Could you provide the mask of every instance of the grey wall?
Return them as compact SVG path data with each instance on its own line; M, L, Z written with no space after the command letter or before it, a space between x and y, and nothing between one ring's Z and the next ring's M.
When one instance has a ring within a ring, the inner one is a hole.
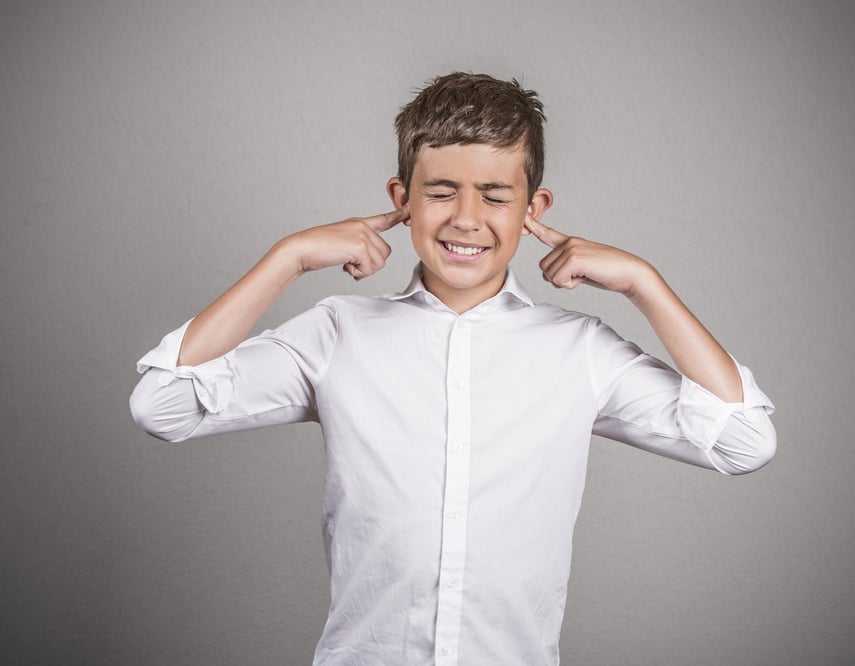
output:
M392 121L396 111L429 76L459 68L517 77L541 93L549 115L547 181L557 197L546 223L563 230L624 247L651 260L733 354L749 365L778 407L779 454L770 466L752 477L725 478L602 441L594 443L562 639L563 662L590 665L845 664L855 656L855 534L851 395L855 211L855 6L845 2L422 2L252 2L3 2L0 10L0 183L2 479L0 485L0 661L7 665L308 664L329 602L320 535L321 440L312 424L167 446L137 431L126 408L137 358L239 277L278 237L303 227L389 209L383 187L395 164ZM336 270L305 277L261 324L271 326L333 292L383 293L403 286L414 262L404 228L387 233L395 252L384 272L355 286ZM627 301L592 289L560 294L543 284L535 266L544 249L528 238L514 265L537 299L596 313L656 354L662 349Z

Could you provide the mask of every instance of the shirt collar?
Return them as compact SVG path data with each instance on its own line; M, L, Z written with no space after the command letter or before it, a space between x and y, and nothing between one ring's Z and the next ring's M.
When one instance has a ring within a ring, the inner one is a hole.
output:
M488 301L511 298L527 306L534 306L533 302L509 266L506 279L500 291ZM385 296L388 300L404 300L419 295L424 299L428 296L435 298L425 287L421 277L421 264L419 263L414 268L411 279L407 287L401 292Z

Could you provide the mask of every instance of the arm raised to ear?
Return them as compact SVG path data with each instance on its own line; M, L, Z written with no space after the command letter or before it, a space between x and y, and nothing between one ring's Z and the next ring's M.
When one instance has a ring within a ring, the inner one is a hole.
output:
M361 279L381 270L392 250L379 234L408 218L408 214L405 208L372 217L354 218L305 230L286 237L277 242L252 269L193 319L185 334L178 360L178 365L198 365L227 353L241 343L262 315L297 278L307 272L338 265L355 279Z
M544 278L556 287L572 289L583 283L624 294L644 315L681 373L726 402L741 402L743 397L742 383L735 363L725 350L677 296L654 267L641 258L617 248L566 235L542 224L529 215L524 223L532 234L552 250L539 262Z

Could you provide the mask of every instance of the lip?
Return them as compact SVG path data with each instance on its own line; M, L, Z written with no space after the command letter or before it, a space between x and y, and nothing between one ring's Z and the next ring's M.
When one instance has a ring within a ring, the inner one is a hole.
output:
M490 252L490 247L472 243L461 242L445 239L439 239L437 242L441 255L451 261L458 263L472 263L479 260ZM445 243L449 243L459 247L468 248L483 248L483 251L472 255L463 255L449 250L445 247Z
M483 248L488 247L483 245L466 242L459 241L452 239L446 239L442 238L437 242L443 243L447 243L466 248Z

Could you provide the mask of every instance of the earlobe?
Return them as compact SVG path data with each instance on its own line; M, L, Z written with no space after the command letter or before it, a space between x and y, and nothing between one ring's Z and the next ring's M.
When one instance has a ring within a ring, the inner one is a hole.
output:
M525 221L521 229L521 236L525 236L531 233ZM526 217L533 215L533 207L530 203L526 212Z
M406 188L400 178L396 177L391 177L387 183L387 192L396 209L403 209L408 205L409 200ZM409 219L402 221L407 226L409 226Z
M529 212L535 220L539 220L551 206L553 202L553 195L551 191L544 188L539 188L533 195L529 207Z
M529 204L526 213L539 222L541 218L548 209L553 204L553 196L550 190L542 188L535 191ZM528 227L524 225L521 231L521 235L528 235L531 233Z

